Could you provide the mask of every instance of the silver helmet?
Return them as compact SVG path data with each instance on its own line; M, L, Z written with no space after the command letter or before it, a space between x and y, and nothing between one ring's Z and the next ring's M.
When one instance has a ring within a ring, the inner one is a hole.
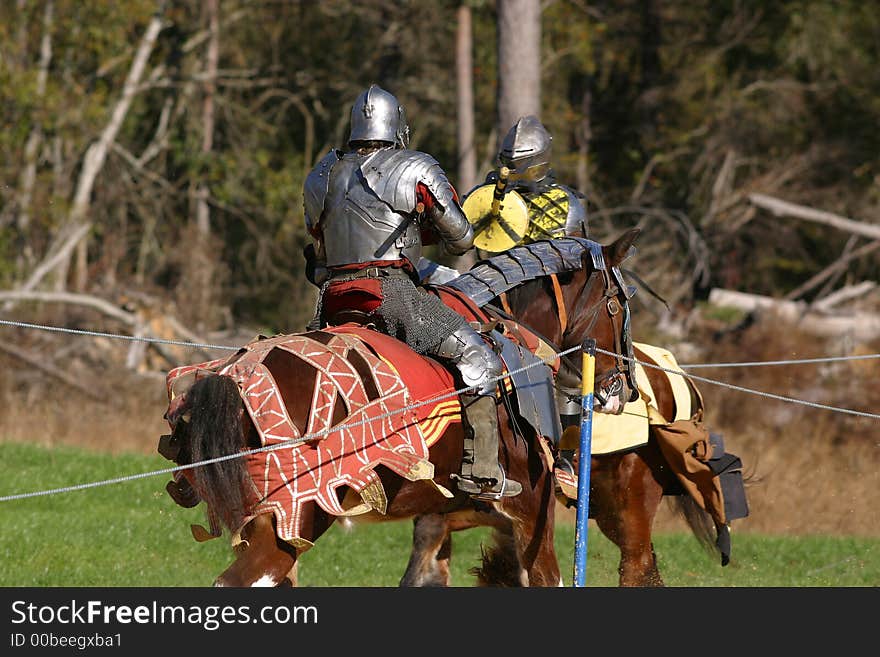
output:
M502 142L498 157L500 163L510 168L517 177L527 177L533 180L540 180L548 173L551 155L552 137L535 115L529 115L520 118L508 132Z
M349 138L349 143L356 141L383 141L392 143L400 147L407 148L409 141L409 126L407 125L405 111L395 96L374 84L360 94L352 107L351 114L351 130Z

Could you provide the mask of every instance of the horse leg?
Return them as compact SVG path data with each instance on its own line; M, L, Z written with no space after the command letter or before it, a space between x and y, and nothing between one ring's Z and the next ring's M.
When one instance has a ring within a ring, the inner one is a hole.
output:
M555 498L552 481L547 477L541 489L535 491L531 504L539 507L545 511L539 514L537 508L525 513L520 508L520 514L510 515L513 538L519 562L523 570L522 585L533 587L551 587L563 586L554 544ZM499 536L496 531L496 544ZM511 503L518 499L512 498Z
M515 531L515 536L520 552L520 561L524 566L527 585L531 587L559 587L563 584L553 541L553 529L538 529L534 534L530 531ZM520 548L525 542L525 549Z
M449 563L451 559L451 533L483 525L492 527L493 546L482 551L481 565L468 571L477 578L478 586L493 587L556 586L562 583L554 550L548 550L546 535L537 542L528 542L528 538L534 538L530 532L520 532L519 541L514 531L514 524L507 518L499 514L474 513L448 518L439 514L416 517L414 524L414 542L409 564L400 586L449 586ZM523 549L518 548L520 543L527 546ZM552 545L552 532L548 540ZM524 560L528 563L528 567L523 566Z
M299 561L296 561L293 566L288 573L286 577L286 582L288 582L290 586L294 588L298 586L298 569Z
M492 533L493 544L488 550L483 548L481 564L478 568L472 568L470 572L477 577L478 586L487 587L524 587L529 585L529 579L527 571L522 567L512 525L506 527L494 529Z
M601 532L618 547L621 555L618 569L620 587L664 586L663 581L657 567L651 536L653 522L663 494L662 488L654 479L649 468L637 452L630 452L607 463L605 458L593 458L593 467L596 471L591 480L595 502L595 520Z
M407 569L400 582L400 586L450 586L450 568L453 533L478 527L489 527L493 529L494 547L483 551L483 566L471 569L470 573L476 577L480 586L521 586L526 579L512 538L513 531L510 519L489 505L443 514L422 514L414 518L413 533L413 545Z
M436 513L416 516L413 521L413 545L408 565L399 585L405 587L441 586L447 588L450 584L449 564L451 556L451 536L445 515Z
M288 577L289 573L295 572L297 556L296 550L278 539L275 530L273 513L264 513L251 520L241 531L242 542L236 548L236 560L213 582L216 587L273 587L294 584Z

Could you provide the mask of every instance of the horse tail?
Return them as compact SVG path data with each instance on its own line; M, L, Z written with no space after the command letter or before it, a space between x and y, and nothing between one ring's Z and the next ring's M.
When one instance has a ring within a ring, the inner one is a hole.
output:
M719 554L720 550L716 543L716 528L710 515L698 505L691 495L684 494L667 498L677 513L682 516L702 547L711 555Z
M187 392L187 401L191 414L189 429L190 451L192 462L206 461L240 452L244 446L241 417L243 408L237 384L230 377L222 375L210 375L198 380ZM196 467L192 471L197 489L211 511L215 513L226 527L232 531L237 530L246 514L245 487L250 480L242 458L232 458Z

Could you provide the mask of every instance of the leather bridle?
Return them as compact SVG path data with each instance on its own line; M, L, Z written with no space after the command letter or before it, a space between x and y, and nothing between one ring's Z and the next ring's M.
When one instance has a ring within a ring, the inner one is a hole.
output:
M603 310L614 325L616 316L621 314L622 320L620 327L614 327L614 367L597 375L595 396L600 405L605 405L609 397L622 394L623 376L631 391L628 401L633 401L638 398L630 328L630 314L627 291L617 267L600 269L594 268L586 278L573 309L567 310L558 284L554 286L560 317L589 317L588 323L577 338L582 339L588 336L601 315ZM586 308L586 292L592 279L597 273L603 276L603 289L602 296ZM562 324L562 344L569 342L566 338L572 335L573 326ZM564 357L568 360L568 365L576 372L580 373L580 366Z

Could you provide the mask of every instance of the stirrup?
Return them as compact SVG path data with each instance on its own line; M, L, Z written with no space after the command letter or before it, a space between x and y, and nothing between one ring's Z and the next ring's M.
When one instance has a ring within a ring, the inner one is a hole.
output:
M475 499L483 501L497 501L504 497L512 497L517 495L522 492L522 486L518 482L508 479L502 465L499 464L502 476L500 483L494 480L486 480L482 484L478 481L455 474L451 475L453 479L457 480L458 488Z
M578 476L574 469L573 464L566 458L560 456L555 460L553 468L553 472L555 483L555 496L560 503L567 508L575 507L578 494Z
M555 460L553 468L556 474L562 474L572 479L576 480L577 474L571 461L563 456L559 455Z

